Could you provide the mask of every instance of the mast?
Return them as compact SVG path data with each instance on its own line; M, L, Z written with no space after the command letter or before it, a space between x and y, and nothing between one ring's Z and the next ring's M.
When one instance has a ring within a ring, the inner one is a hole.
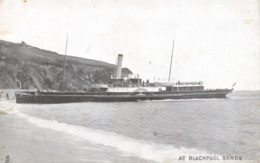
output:
M168 81L170 82L171 73L172 65L173 54L174 48L175 34L173 40L172 52L170 65L169 76Z
M68 38L68 32L67 34L66 45L64 58L63 65L62 78L60 87L60 91L64 90L63 89L63 82L65 69L66 59L67 48Z

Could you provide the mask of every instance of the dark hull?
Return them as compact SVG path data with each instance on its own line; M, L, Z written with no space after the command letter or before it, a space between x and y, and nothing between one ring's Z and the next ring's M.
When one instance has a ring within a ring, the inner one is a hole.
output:
M21 95L16 98L16 102L19 103L35 103L39 104L62 103L67 103L90 102L129 102L149 100L154 100L177 99L198 99L221 98L226 98L227 94L232 92L234 90L230 89L226 89L224 90L209 90L194 92L196 91L188 92L160 92L156 93L136 94L103 94L99 93L93 94L86 93L88 94L78 93L80 94L72 93L43 93L40 95L31 95L29 94L25 95Z

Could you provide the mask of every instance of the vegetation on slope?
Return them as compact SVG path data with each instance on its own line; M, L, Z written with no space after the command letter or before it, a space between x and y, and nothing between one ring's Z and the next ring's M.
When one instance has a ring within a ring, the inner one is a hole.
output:
M60 85L62 77L63 63L64 56L54 52L44 50L34 47L30 46L23 42L18 44L0 40L0 89L9 88L16 88L18 83L14 80L17 79L22 82L22 89L32 89L59 90ZM67 56L65 69L63 89L66 90L77 90L88 89L91 84L102 83L106 83L110 80L111 74L114 74L115 65L100 61L93 60L80 58L77 57ZM128 68L123 68L122 73L127 74L133 74Z

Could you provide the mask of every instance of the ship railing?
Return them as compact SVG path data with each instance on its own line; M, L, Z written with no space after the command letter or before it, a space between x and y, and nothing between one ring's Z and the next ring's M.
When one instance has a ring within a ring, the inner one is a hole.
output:
M203 82L202 81L196 82L181 82L179 81L174 84L176 85L203 85Z

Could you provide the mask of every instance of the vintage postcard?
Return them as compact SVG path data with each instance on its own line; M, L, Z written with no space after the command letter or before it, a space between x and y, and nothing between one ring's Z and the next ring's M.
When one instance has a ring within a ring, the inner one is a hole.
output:
M105 1L91 0L0 0L0 162L11 163L36 162L43 163L151 163L201 162L208 163L260 163L260 65L259 0L253 0L109 0Z

